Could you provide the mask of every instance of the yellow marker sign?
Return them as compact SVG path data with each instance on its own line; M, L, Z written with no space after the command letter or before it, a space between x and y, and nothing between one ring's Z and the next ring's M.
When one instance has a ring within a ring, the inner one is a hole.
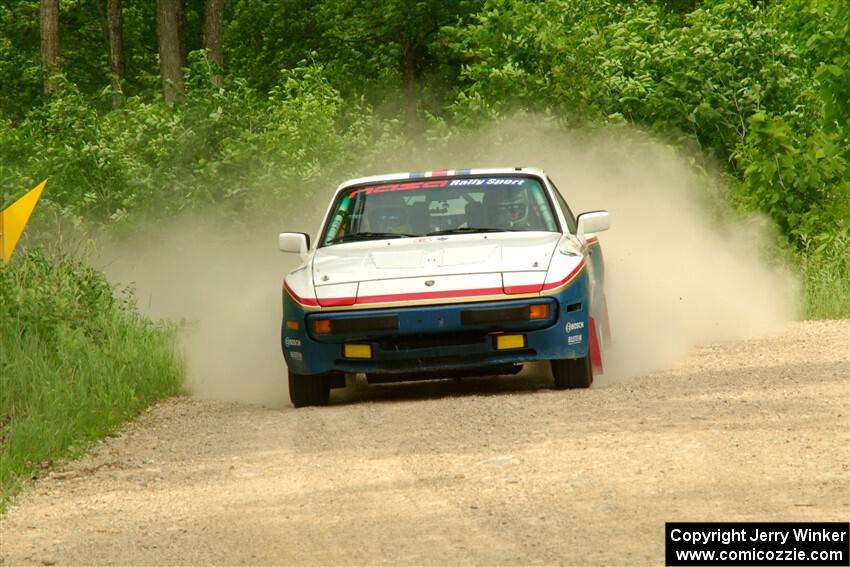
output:
M0 258L6 263L10 262L13 251L38 201L47 182L45 180L0 213Z

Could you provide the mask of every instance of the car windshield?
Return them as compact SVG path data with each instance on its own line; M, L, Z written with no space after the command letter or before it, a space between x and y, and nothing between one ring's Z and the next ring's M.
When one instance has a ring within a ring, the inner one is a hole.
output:
M380 183L353 187L339 194L322 240L323 245L362 240L411 237L482 232L523 231L538 231L557 232L558 228L549 202L539 181L529 177L477 177Z

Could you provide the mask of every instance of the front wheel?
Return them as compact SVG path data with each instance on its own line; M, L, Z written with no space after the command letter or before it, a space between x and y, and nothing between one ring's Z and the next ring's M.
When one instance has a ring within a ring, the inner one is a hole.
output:
M555 360L551 361L551 365L555 389L567 389L588 388L592 384L593 378L593 372L590 355L580 358Z
M314 406L327 405L329 401L330 389L330 378L328 374L314 375L302 375L293 373L289 371L288 378L290 399L294 407L297 408L308 406Z

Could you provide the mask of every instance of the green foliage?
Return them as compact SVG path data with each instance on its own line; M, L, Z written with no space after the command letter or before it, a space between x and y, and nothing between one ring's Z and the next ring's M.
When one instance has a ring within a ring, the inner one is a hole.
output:
M261 92L267 92L277 84L280 71L294 66L313 55L318 56L323 45L329 51L339 47L322 41L327 27L326 22L315 15L315 4L298 0L282 0L278 2L269 2L265 0L237 0L230 15L225 35L227 66L239 70L239 76L245 79L248 85ZM349 59L349 71L346 77L351 78L355 73L364 71L362 61Z
M800 268L804 290L805 317L809 319L850 319L850 245L850 236L845 232L829 242L811 243L800 255Z
M778 6L774 18L800 46L806 73L812 82L801 90L815 110L806 121L789 122L782 116L760 112L752 116L747 137L737 149L735 157L744 169L743 179L736 192L738 200L748 208L766 211L775 219L785 235L809 258L813 254L820 255L846 241L850 230L850 14L838 0L793 1Z
M68 258L50 259L38 252L17 256L9 267L0 265L0 507L22 482L46 463L78 452L90 441L101 437L160 398L179 393L182 369L174 347L174 329L166 325L153 323L136 314L130 297L115 298L112 288L102 275Z
M65 258L54 263L38 252L27 255L0 273L2 278L0 311L3 322L13 322L20 335L35 334L38 340L49 343L55 340L60 328L67 327L90 337L96 337L100 321L93 315L111 312L122 305L113 297L113 289L101 274Z
M765 110L786 114L789 120L804 116L806 112L801 95L806 78L798 69L796 52L785 36L770 26L761 12L744 0L728 0L710 3L686 15L681 24L666 22L655 6L637 6L626 20L609 26L604 35L608 40L600 58L599 72L608 94L608 113L619 112L631 120L666 129L676 129L695 137L705 149L724 161L745 136L747 121L757 112Z
M821 0L815 3L818 20L826 24L808 38L807 44L819 64L815 76L823 108L823 126L825 131L835 136L844 149L844 158L850 158L850 12L841 0Z
M22 0L15 4L15 10L11 9L10 4L0 4L0 120L13 119L22 115L32 106L36 105L40 102L42 89L38 41L39 9L37 0Z
M438 38L441 26L458 23L476 9L481 0L443 0L436 2L424 2L420 0L321 0L310 2L291 0L272 2L265 0L241 0L235 4L226 32L227 58L253 88L266 93L275 86L281 70L298 66L302 60L322 61L329 83L346 98L363 96L370 103L394 112L408 104L426 106L433 111L443 101L444 88L453 82L456 69L441 58L444 53Z
M785 236L806 259L806 265L826 270L829 264L818 259L841 257L827 252L846 239L850 225L850 11L843 0L786 0L757 5L746 0L708 0L685 10L682 3L622 3L605 0L554 1L542 3L517 0L488 0L470 22L443 30L450 47L463 62L460 87L451 108L455 120L464 123L490 119L520 107L542 111L593 124L627 120L666 135L679 145L694 145L726 167L733 185L731 195L742 210L768 212ZM839 301L850 303L845 285L834 288Z
M319 178L328 169L332 169L356 156L356 152L365 150L369 144L370 117L367 109L354 104L350 107L324 77L322 65L310 65L280 72L280 83L272 89L264 102L256 108L260 113L253 119L254 127L242 130L223 145L222 162L229 165L237 180L229 196L262 190L264 196L289 197L294 186L302 188ZM298 191L299 198L309 199L309 193Z
M468 24L444 28L445 42L461 62L461 88L451 108L456 119L462 122L490 119L519 105L535 110L560 107L574 114L585 113L597 108L594 98L598 91L593 78L596 54L595 50L603 28L623 14L626 5L608 0L557 1L541 3L512 0L489 0Z
M32 109L18 126L0 122L0 185L7 190L6 199L49 174L51 190L43 198L60 206L67 215L115 223L126 221L133 212L156 210L159 216L212 205L238 211L248 206L286 197L314 181L320 171L331 172L374 145L383 132L365 105L345 101L329 83L320 64L309 64L279 73L277 86L263 96L236 79L222 89L210 86L210 67L199 51L190 60L187 100L173 109L158 101L146 102L142 97L129 97L122 109L100 114L90 106L75 85L65 80L43 105Z
M777 110L794 117L806 115L801 96L806 77L796 66L799 56L787 37L770 26L763 14L745 0L731 0L709 3L682 17L666 12L660 5L637 3L631 5L597 0L533 3L503 0L490 2L470 26L448 29L454 48L468 58L461 77L467 82L453 109L463 117L488 109L486 116L521 103L544 109L556 109L598 120L615 115L665 131L678 131L697 139L704 149L725 160L746 134L746 123L753 114L763 109Z
M836 136L820 130L807 137L796 132L780 117L768 117L765 113L758 113L749 119L749 132L737 155L739 162L744 169L744 179L736 189L737 198L748 209L766 211L778 224L783 234L803 249L813 245L819 249L825 247L850 228L848 213L850 206L850 167L844 155L847 151L836 141Z

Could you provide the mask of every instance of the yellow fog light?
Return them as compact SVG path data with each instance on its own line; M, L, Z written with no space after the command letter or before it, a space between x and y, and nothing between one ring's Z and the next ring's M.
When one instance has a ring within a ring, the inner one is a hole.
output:
M520 334L518 335L496 335L496 346L497 350L522 348L526 346L525 335Z
M372 358L372 352L371 345L365 344L345 344L343 351L344 357L349 358Z

